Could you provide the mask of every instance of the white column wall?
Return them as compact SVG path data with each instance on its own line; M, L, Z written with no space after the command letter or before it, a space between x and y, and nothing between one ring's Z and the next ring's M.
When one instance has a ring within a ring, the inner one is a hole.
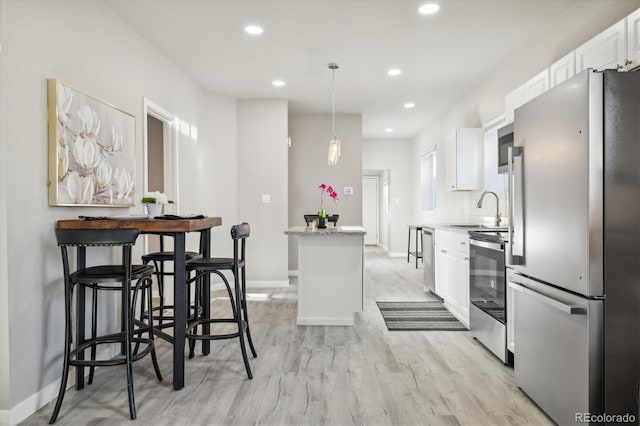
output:
M288 226L288 175L287 152L288 118L288 104L286 100L238 100L237 113L237 135L238 139L237 160L238 206L238 221L251 224L251 235L247 243L247 278L249 286L288 286L287 236L283 232ZM261 201L263 195L271 197L269 203Z
M7 262L8 258L7 221L7 142L5 129L6 125L6 99L5 54L0 50L0 426L9 422L9 410L11 406L10 395L10 370L9 347L9 310L8 267ZM6 6L5 1L0 1L0 49L1 49L5 42Z

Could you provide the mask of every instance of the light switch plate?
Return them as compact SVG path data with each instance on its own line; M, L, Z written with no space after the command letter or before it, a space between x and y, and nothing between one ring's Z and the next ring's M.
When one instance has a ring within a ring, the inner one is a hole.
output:
M261 199L262 203L266 204L271 203L271 195L269 194L262 194Z
M344 187L343 191L344 195L353 195L353 187Z

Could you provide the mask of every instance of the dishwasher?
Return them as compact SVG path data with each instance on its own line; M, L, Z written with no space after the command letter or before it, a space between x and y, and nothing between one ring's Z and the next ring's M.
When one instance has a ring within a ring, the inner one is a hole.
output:
M422 252L424 280L424 291L435 295L435 270L434 247L434 236L435 231L433 228L423 227L422 230Z

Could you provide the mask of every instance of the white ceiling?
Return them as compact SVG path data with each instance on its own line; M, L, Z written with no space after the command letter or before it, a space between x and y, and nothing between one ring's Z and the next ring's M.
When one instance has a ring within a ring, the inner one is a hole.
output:
M361 113L363 118L363 137L368 138L406 138L415 136L427 123L485 80L517 51L550 28L555 19L575 3L592 0L436 0L442 7L438 14L430 16L419 15L416 8L428 1L400 0L107 0L108 4L131 26L179 67L206 89L239 98L288 98L291 112L331 112L331 72L327 67L328 62L337 62L341 67L336 72L336 110L340 113ZM258 24L266 30L262 36L250 36L242 30L249 24ZM403 69L402 76L390 78L385 71L395 67ZM287 84L279 89L270 85L273 79L283 79ZM402 105L408 101L415 102L416 108L407 111ZM394 133L385 133L387 127L394 128Z

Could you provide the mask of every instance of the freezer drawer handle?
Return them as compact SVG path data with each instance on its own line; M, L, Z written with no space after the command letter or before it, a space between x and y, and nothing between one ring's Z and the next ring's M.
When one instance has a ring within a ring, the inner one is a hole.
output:
M523 163L524 152L523 147L508 147L508 183L509 205L510 219L508 227L509 244L508 259L508 263L512 265L525 265L524 241L525 237L524 232L524 202Z
M513 281L509 281L509 286L515 290L529 295L550 306L570 315L574 315L587 314L584 308L577 306L571 306L545 295L528 288L524 286L520 283Z

